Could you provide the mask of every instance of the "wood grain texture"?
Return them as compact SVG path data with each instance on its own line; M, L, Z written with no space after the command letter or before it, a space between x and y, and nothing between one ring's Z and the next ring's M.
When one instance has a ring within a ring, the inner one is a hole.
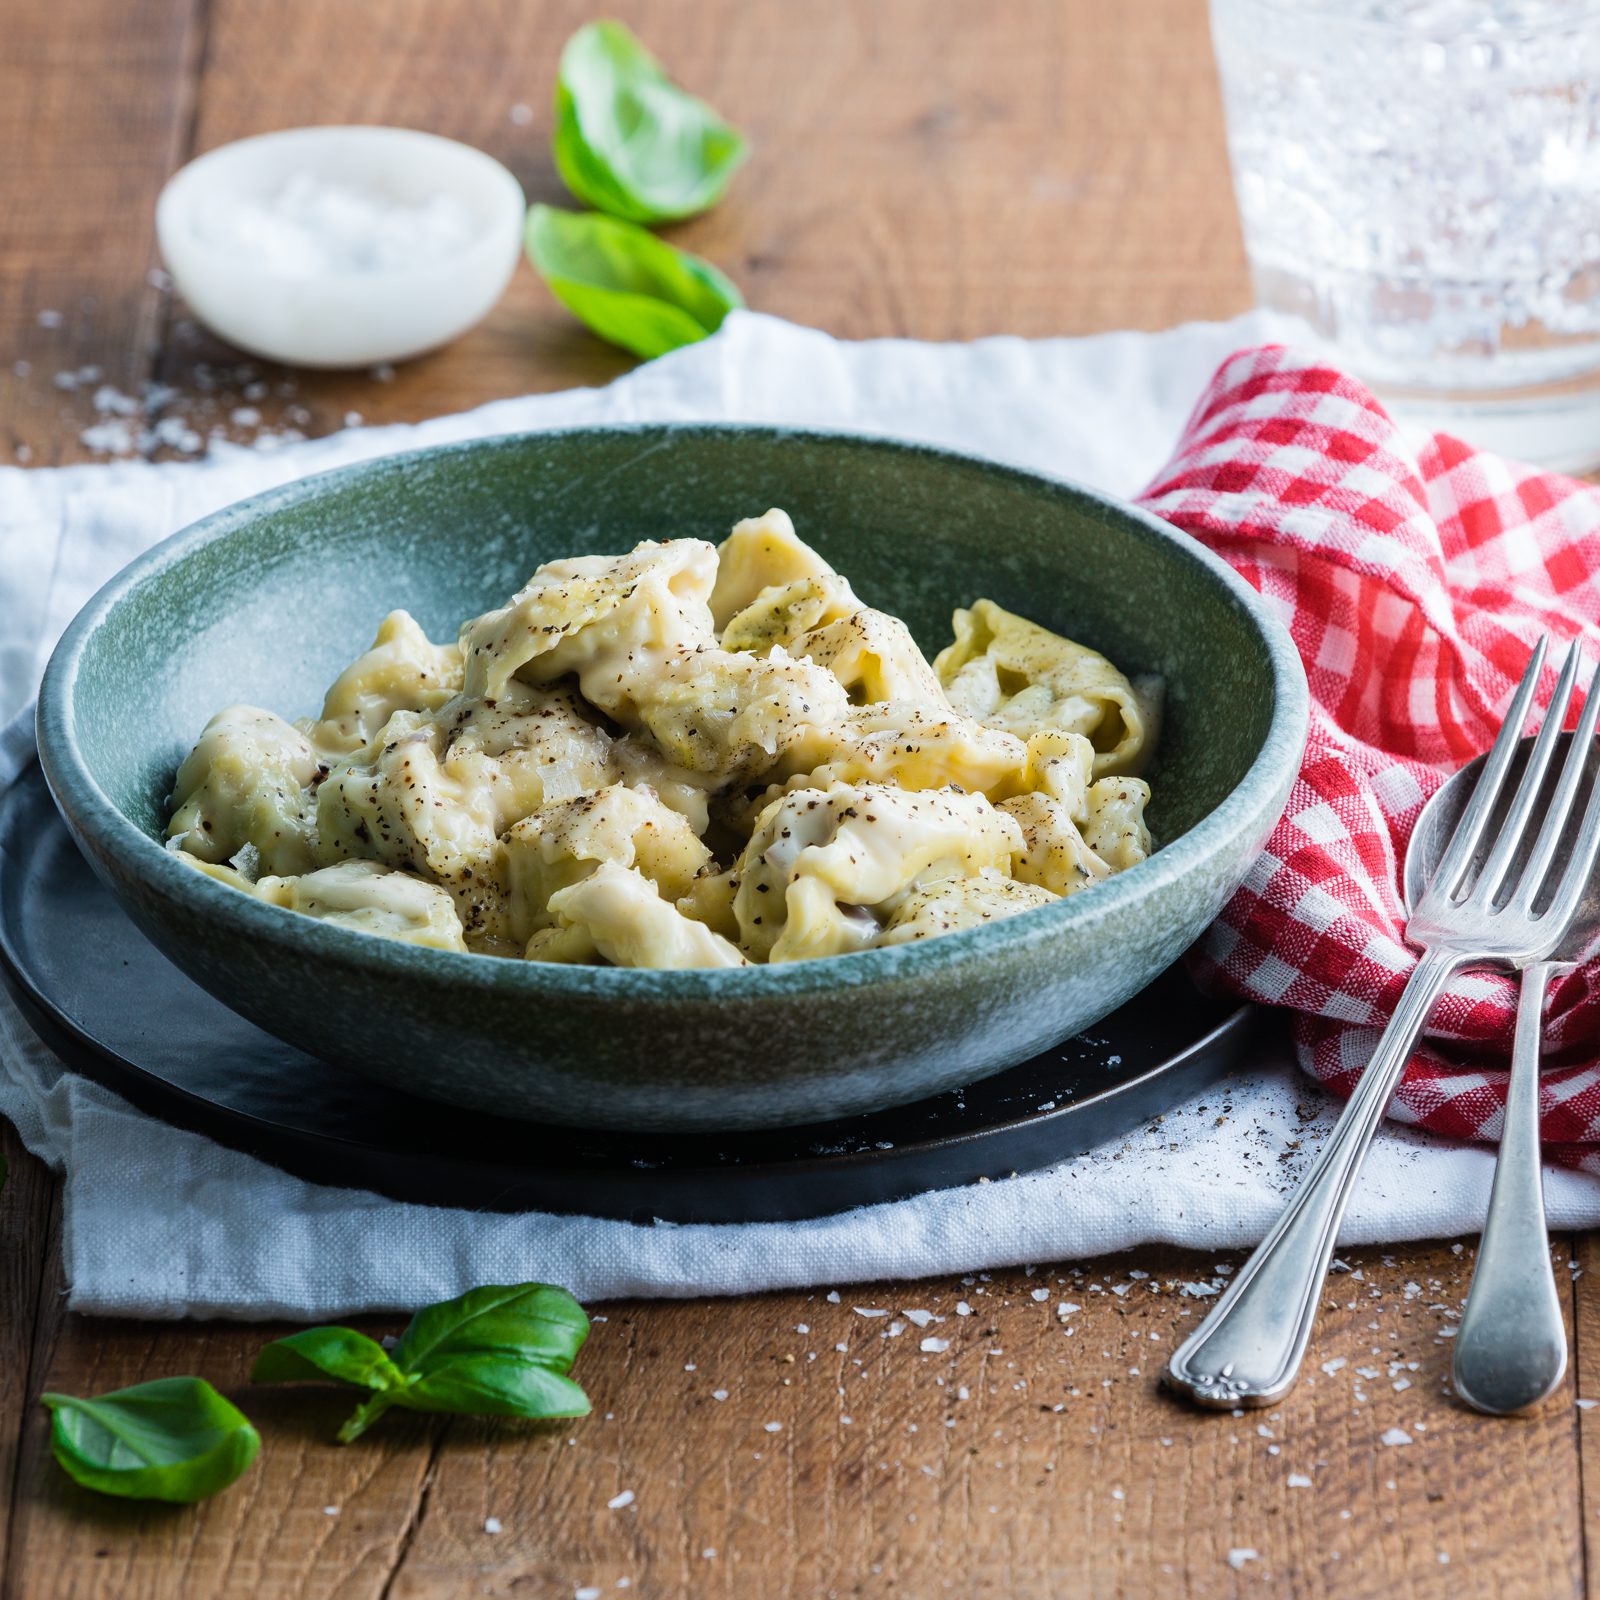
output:
M597 1405L591 1420L548 1427L391 1415L352 1448L330 1443L348 1402L330 1392L252 1390L249 1363L276 1328L110 1323L63 1312L55 1183L10 1140L13 1174L0 1208L0 1483L12 1486L2 1592L15 1597L221 1597L692 1596L1104 1597L1273 1595L1528 1600L1586 1592L1585 1534L1600 1534L1600 1467L1584 1474L1578 1436L1600 1426L1572 1393L1600 1391L1600 1256L1585 1238L1574 1288L1575 1378L1537 1418L1501 1423L1467 1413L1446 1394L1450 1329L1465 1293L1472 1249L1444 1244L1352 1252L1330 1288L1304 1384L1282 1408L1238 1418L1193 1413L1159 1393L1154 1374L1208 1302L1182 1286L1220 1282L1215 1260L1155 1251L1083 1267L748 1299L604 1306L578 1370ZM855 337L1073 333L1231 314L1248 301L1200 0L1007 0L984 8L949 0L626 0L613 8L752 137L756 151L725 205L673 234L734 274L753 306ZM36 461L81 459L86 399L52 377L90 364L127 389L152 372L179 387L187 414L227 432L242 402L303 431L421 417L531 390L607 381L628 363L574 326L526 268L480 330L391 376L289 374L219 347L149 285L152 204L163 177L185 154L274 126L347 120L403 122L468 139L508 161L534 199L562 199L545 151L555 51L589 6L538 0L60 0L38 8L12 0L0 50L0 455L20 442ZM261 1460L233 1490L195 1509L124 1506L77 1491L52 1464L40 1388L84 1393L184 1371L202 1373L245 1405L265 1439Z
M160 295L148 277L155 266L153 198L187 143L197 40L194 0L51 0L46 6L11 0L0 13L0 327L0 463L45 464L91 458L78 436L95 418L90 396L101 381L135 394L150 371L160 330Z

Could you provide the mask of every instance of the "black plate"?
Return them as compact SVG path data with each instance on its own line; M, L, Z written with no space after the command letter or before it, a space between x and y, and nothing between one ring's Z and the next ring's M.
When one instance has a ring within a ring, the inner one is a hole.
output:
M1200 996L1180 969L1173 969L1091 1030L1015 1068L957 1091L877 1114L782 1130L714 1135L621 1135L512 1121L400 1094L285 1045L230 1011L182 975L137 931L73 846L35 765L0 800L0 971L35 1030L72 1067L164 1121L195 1130L314 1182L366 1189L407 1201L507 1211L538 1209L646 1220L725 1222L797 1219L1045 1166L1119 1135L1198 1090L1237 1063L1251 1027L1251 1009Z

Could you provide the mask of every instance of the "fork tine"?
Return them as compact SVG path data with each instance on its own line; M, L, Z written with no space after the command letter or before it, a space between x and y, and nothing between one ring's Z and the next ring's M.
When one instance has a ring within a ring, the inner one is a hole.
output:
M1576 640L1570 647L1538 735L1531 750L1510 809L1500 828L1472 892L1480 904L1490 904L1510 868L1515 854L1522 844L1532 811L1543 788L1555 746L1565 721L1582 654ZM1525 872L1523 885L1537 888L1537 881Z
M1453 898L1482 838L1520 739L1547 652L1548 636L1540 636L1475 789L1429 887L1447 899Z
M1556 893L1541 923L1547 923L1551 930L1551 949L1565 933L1592 878L1600 851L1600 778L1596 778L1568 864Z
M1594 741L1597 721L1600 717L1600 667L1589 681L1586 702L1568 752L1559 781L1522 880L1522 895L1528 908L1532 904L1559 847ZM1563 920L1569 920L1586 885L1594 863L1591 834L1600 834L1600 774L1596 778L1569 863L1545 916L1553 919L1567 906ZM1577 871L1586 848L1589 852L1588 866L1581 874Z

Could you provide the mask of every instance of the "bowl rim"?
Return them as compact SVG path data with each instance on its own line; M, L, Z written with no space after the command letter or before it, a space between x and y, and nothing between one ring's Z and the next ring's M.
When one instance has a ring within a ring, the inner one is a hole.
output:
M1175 527L1130 503L1072 480L974 455L884 435L736 422L638 422L523 431L405 451L348 464L265 490L211 513L154 545L110 578L74 617L51 654L40 686L35 723L40 767L71 832L81 835L171 906L214 922L218 930L299 959L307 957L382 979L405 979L420 988L640 1002L774 999L929 979L1006 952L1038 951L1072 931L1088 934L1139 899L1182 877L1192 866L1272 824L1265 812L1287 796L1309 728L1309 693L1300 656L1287 631L1252 588L1220 558ZM518 451L531 441L580 444L587 438L647 440L652 451L681 438L735 441L745 438L877 450L1040 488L1119 517L1136 533L1208 575L1261 638L1269 659L1275 703L1261 746L1240 781L1212 811L1145 861L1082 894L1007 919L928 940L797 962L729 969L639 969L517 961L411 945L340 927L254 900L184 864L129 819L101 787L78 744L74 696L83 657L98 628L133 594L197 552L259 520L364 480L430 470L440 459Z

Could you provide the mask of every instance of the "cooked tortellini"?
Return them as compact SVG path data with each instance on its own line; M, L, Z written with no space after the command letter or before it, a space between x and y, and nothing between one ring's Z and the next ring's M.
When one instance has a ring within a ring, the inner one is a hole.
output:
M271 711L235 704L213 717L175 779L167 845L204 873L262 901L349 929L426 947L534 961L653 968L729 968L834 956L943 936L1053 903L1140 863L1153 848L1144 817L1160 696L1157 680L1132 682L1103 657L981 598L954 614L954 640L931 664L902 620L865 603L778 509L738 523L720 547L692 537L643 542L624 554L549 561L503 606L465 622L455 643L435 643L404 610L384 617L373 642L334 682L317 717L291 723Z

